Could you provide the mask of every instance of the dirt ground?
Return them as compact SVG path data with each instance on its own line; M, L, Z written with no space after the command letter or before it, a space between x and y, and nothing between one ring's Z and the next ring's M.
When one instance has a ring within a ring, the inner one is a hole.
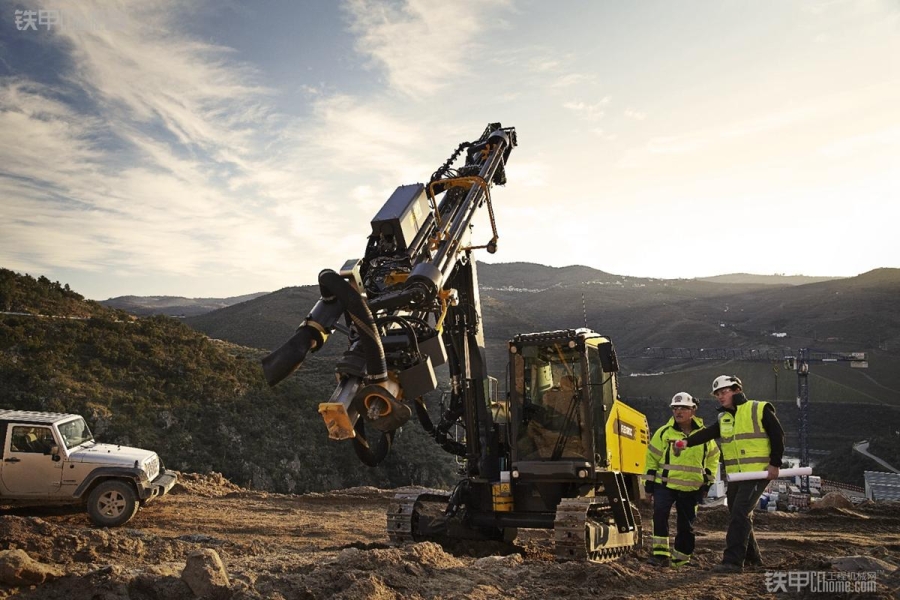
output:
M674 598L720 600L735 598L898 598L900 591L900 527L900 503L864 503L853 508L832 508L804 513L758 513L755 526L767 568L720 576L708 570L720 560L727 514L725 507L702 507L697 522L698 544L693 565L677 570L646 565L647 549L612 563L600 564L555 561L552 550L552 531L523 531L511 546L483 544L452 553L431 542L392 547L385 532L385 512L395 491L362 487L324 494L282 495L241 489L217 475L205 476L183 474L170 495L146 507L123 529L92 528L86 513L70 508L8 509L0 511L0 551L22 550L45 571L43 584L0 585L0 597L81 600L196 598L181 575L190 554L203 549L214 549L223 562L229 581L204 597L220 599L288 599L507 598L551 600L557 598ZM856 555L872 558L885 569L877 573L875 589L864 593L798 592L796 586L778 594L767 591L767 572L832 572L834 558ZM0 579L10 581L8 564L0 564ZM642 506L644 525L650 522L649 506Z

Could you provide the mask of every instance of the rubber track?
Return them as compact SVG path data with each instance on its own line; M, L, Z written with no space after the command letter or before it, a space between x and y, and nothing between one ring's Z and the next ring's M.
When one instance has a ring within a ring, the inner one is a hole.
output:
M605 499L595 498L575 498L571 499L563 499L558 507L554 525L556 557L560 559L571 560L584 560L597 563L609 562L624 556L641 545L641 525L639 512L632 507L637 529L635 543L629 544L588 548L588 541L586 540L587 524L589 520L606 525L614 522L612 510ZM615 532L615 524L609 525Z
M438 502L442 504L442 508L447 507L450 495L437 490L421 489L396 494L386 514L387 520L387 531L390 541L395 544L400 544L418 541L413 533L419 514L416 509L416 505L421 502Z

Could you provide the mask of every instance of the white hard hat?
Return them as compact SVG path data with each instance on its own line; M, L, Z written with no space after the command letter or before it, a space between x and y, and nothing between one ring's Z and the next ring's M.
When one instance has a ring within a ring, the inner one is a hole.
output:
M731 387L736 385L742 389L742 382L738 377L729 375L721 375L714 380L712 384L712 394L721 389Z
M696 407L697 403L695 399L689 394L685 392L680 392L673 396L670 407L680 406L692 408Z

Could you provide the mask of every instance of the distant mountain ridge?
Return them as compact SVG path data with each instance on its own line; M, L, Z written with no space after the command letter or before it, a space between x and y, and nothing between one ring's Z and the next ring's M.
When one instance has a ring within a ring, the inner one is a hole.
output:
M773 285L799 285L844 279L843 277L820 277L800 275L784 275L780 274L770 275L763 275L743 273L736 273L705 277L694 278L700 281L707 281L715 283L739 283Z
M258 292L234 297L220 298L190 298L174 296L136 296L132 295L110 298L98 303L111 308L123 310L139 316L146 316L160 314L169 316L182 317L194 316L257 298L269 292Z
M682 281L696 281L723 284L772 285L798 285L843 279L839 277L813 277L801 275L761 275L740 273L698 278L669 280L618 275L581 265L554 267L525 262L506 263L479 263L483 289L534 292L539 292L554 287L568 287L580 285L645 285L649 282ZM138 316L157 314L182 317L192 317L261 297L270 292L260 292L225 298L191 298L175 296L142 296L128 295L111 298L98 302L105 306L127 311Z

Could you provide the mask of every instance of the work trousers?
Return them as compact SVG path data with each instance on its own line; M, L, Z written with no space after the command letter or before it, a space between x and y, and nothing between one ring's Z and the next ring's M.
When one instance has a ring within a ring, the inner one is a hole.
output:
M740 566L761 565L761 557L753 530L753 512L769 481L764 479L728 483L726 494L730 516L726 539L726 546L723 556L723 562Z
M686 491L674 490L658 483L654 488L653 499L654 504L653 521L653 537L668 539L669 531L668 523L671 509L674 503L676 510L676 534L674 542L674 548L676 552L688 557L692 555L695 545L695 537L693 526L697 511L697 506L700 499L700 490Z

